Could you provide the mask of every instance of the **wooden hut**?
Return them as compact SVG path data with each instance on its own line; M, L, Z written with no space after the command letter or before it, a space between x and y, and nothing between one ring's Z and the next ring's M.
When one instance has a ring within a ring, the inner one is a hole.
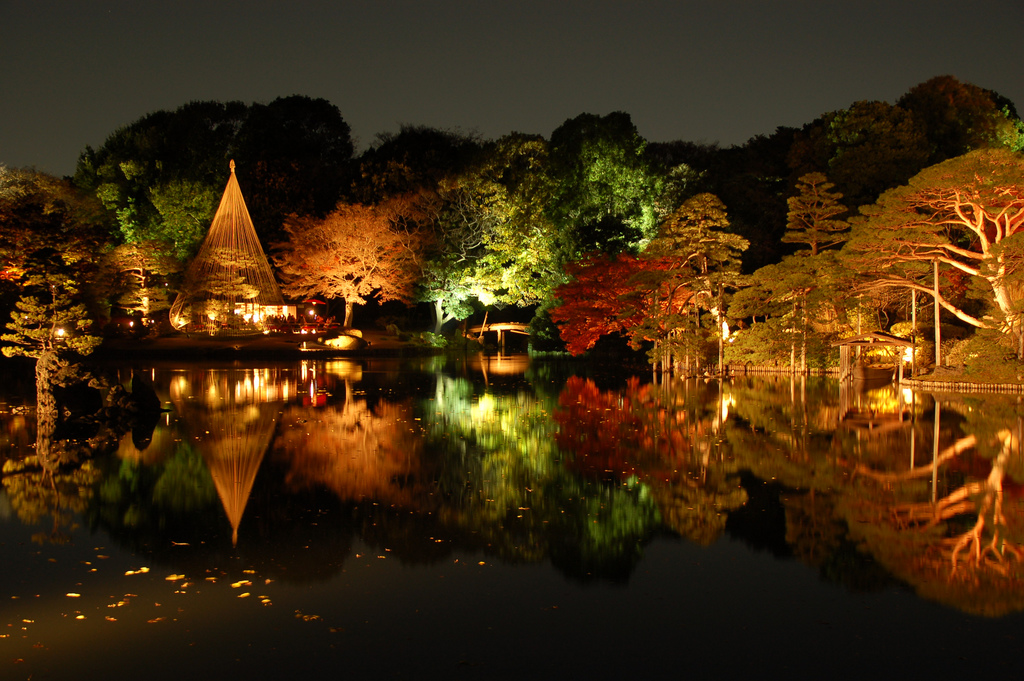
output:
M907 348L914 349L914 342L882 331L873 331L844 339L832 345L840 347L840 380L889 382L895 376L900 383L903 378L904 355ZM866 349L874 350L883 349L883 355L887 356L888 361L869 361L864 357ZM854 352L851 357L851 348Z

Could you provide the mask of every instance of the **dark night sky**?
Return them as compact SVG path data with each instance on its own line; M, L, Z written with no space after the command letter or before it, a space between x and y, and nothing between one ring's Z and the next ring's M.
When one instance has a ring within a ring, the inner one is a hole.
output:
M335 104L351 127L358 149L369 145L377 133L396 130L403 123L431 125L494 137L513 131L548 134L565 120L584 112L599 114L620 110L630 113L641 134L652 142L677 139L732 145L782 126L798 126L859 100L895 101L911 86L944 73L1003 94L1024 114L1024 0L916 1L689 1L647 0L441 1L251 0L247 2L176 0L152 1L0 0L0 162L12 167L31 166L60 175L72 173L78 154L87 145L100 146L112 131L158 109L173 109L191 100L267 101L294 93L324 98Z

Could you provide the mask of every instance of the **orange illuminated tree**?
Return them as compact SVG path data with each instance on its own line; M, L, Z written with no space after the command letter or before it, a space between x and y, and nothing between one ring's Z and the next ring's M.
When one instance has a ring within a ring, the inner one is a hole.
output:
M274 257L284 279L283 291L292 296L338 298L345 300L344 327L352 326L354 306L364 304L372 297L384 301L395 300L411 302L415 283L421 270L424 253L431 240L429 233L420 227L417 213L418 205L413 196L373 206L357 204L339 204L334 211L323 219L293 216L286 221L285 230L289 238L276 246Z
M933 294L934 289L922 275L934 261L977 282L983 300L997 318L981 316L941 295L938 303L963 321L979 328L1004 328L1021 316L1016 302L1024 291L1020 275L1024 269L1024 248L1018 235L1024 228L1024 155L1002 149L985 149L960 156L922 170L905 185L884 193L874 205L861 207L864 216L857 221L844 254L849 257L850 264L868 276L866 288L902 287Z
M789 210L787 218L787 230L781 239L785 243L794 243L807 244L810 249L810 255L815 256L822 250L843 242L849 229L849 223L839 217L849 210L839 202L843 194L830 191L834 186L823 173L807 173L800 177L796 187L797 193L787 199Z

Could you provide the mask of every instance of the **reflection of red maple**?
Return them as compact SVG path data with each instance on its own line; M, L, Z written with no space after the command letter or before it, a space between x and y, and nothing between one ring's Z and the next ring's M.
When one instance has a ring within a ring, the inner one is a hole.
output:
M574 453L573 466L582 472L601 477L615 476L624 479L634 474L642 479L667 481L683 470L694 451L694 443L711 432L711 424L690 419L685 410L674 409L659 400L658 387L652 384L642 384L635 378L628 380L625 390L601 392L591 380L573 376L569 379L559 398L559 408L553 416L559 427L557 441L560 448Z
M569 378L559 398L559 408L553 415L560 428L556 440L560 448L574 453L573 466L583 471L602 476L613 474L624 478L636 473L635 463L631 454L636 452L641 424L639 419L617 394L600 391L592 381L573 376Z
M745 503L746 494L733 475L732 465L717 447L720 410L702 411L700 406L688 408L685 402L687 386L679 382L668 388L631 379L622 391L601 392L592 381L574 377L569 379L559 399L559 407L553 416L559 427L557 442L560 448L571 453L568 465L585 476L628 483L641 482L649 492L665 525L690 540L707 546L723 531L728 511ZM705 400L698 398L698 405L706 405Z

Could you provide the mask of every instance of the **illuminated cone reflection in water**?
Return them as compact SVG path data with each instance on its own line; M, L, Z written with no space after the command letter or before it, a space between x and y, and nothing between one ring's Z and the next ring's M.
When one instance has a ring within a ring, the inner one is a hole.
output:
M231 526L233 544L237 543L238 531L257 473L274 434L279 406L276 399L280 391L276 388L267 390L268 383L261 373L268 370L228 370L206 372L198 385L190 385L188 381L172 382L171 396L173 405L183 415L190 441L200 453L206 463Z

